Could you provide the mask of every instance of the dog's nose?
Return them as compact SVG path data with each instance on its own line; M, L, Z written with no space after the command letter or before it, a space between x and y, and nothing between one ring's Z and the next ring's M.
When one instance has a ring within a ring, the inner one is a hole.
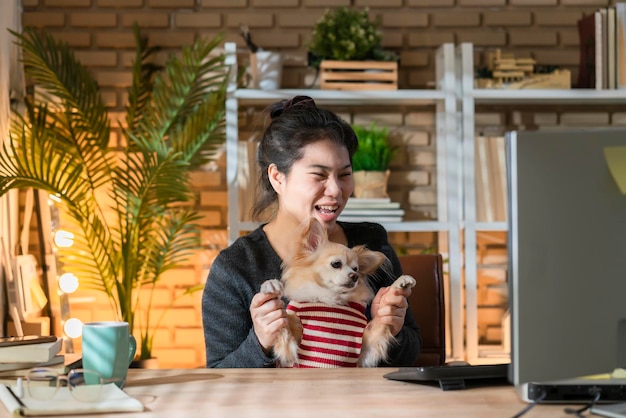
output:
M352 281L356 283L358 280L358 275L355 273L351 273L350 272L349 277Z

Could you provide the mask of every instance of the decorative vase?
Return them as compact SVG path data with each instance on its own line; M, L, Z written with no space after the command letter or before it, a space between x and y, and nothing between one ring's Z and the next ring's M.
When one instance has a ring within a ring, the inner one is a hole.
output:
M384 171L356 171L353 173L355 185L354 192L354 196L357 198L384 198L388 197L387 190L387 186L390 170Z

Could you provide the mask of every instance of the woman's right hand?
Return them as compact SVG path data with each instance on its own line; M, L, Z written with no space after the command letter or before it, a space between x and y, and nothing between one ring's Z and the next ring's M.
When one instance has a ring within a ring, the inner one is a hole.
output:
M253 323L253 329L266 355L270 355L273 347L282 328L288 325L288 321L284 303L279 292L273 293L257 293L252 299L250 308L250 312Z

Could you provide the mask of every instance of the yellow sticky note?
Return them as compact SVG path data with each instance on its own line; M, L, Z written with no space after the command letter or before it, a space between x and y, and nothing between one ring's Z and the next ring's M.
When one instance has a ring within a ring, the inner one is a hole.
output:
M604 152L607 165L621 193L626 195L626 146L620 146L616 147L608 147L604 148Z

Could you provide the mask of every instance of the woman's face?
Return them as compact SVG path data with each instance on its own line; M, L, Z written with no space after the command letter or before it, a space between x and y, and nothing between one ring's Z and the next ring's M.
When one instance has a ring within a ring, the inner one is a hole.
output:
M329 140L325 139L310 144L303 148L303 157L294 163L290 172L287 176L279 175L282 180L278 187L279 203L278 217L285 216L290 217L299 224L313 216L325 225L329 232L334 229L336 220L343 209L354 188L352 169L347 149Z

